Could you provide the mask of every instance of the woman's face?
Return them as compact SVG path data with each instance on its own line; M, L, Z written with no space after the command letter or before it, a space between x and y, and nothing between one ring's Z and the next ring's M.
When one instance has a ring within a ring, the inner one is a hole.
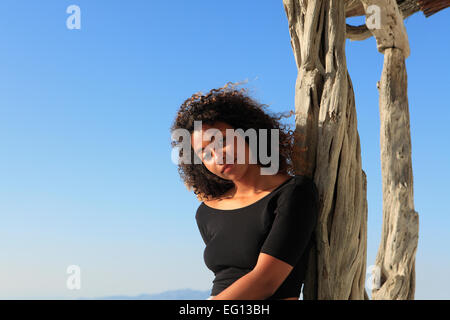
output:
M225 122L216 122L211 125L203 124L201 130L194 130L191 137L191 141L194 151L201 160L207 169L212 173L226 180L231 180L243 176L248 169L250 156L250 148L243 138L237 134L235 134L234 141L226 141L226 129L235 129ZM244 146L245 154L245 163L240 164L237 160L238 145L240 144ZM217 130L221 132L223 141L221 144L219 140L220 136L215 135L213 130ZM231 161L227 161L227 155ZM209 129L214 129L207 132L205 132Z

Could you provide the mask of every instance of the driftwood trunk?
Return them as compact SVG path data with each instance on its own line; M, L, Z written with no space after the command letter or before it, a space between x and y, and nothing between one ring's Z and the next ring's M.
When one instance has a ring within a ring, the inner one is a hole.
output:
M384 64L380 82L378 84L379 94L380 124L380 137L383 201L383 224L380 244L376 259L375 279L379 286L372 289L372 299L376 300L383 299L414 299L415 287L415 257L418 241L418 213L414 210L413 191L413 182L409 112L407 93L407 76L405 62L410 53L409 43L402 15L395 0L361 0L365 10L371 5L376 5L381 8L381 28L370 30L377 41L378 51L384 54Z
M401 50L397 48L390 48L385 50L384 65L381 80L379 84L380 98L380 138L383 194L383 226L380 244L375 263L380 269L380 287L372 290L372 299L414 299L415 285L415 256L418 243L418 213L414 210L410 126L407 93L407 78L405 64L405 59Z
M296 122L296 156L294 160L297 173L312 176L320 192L320 206L319 219L315 234L316 246L311 249L306 279L303 291L303 299L368 299L364 289L366 269L367 219L366 176L361 166L361 154L353 89L346 65L345 49L346 29L344 0L282 0L287 15L292 46L298 70L295 94Z

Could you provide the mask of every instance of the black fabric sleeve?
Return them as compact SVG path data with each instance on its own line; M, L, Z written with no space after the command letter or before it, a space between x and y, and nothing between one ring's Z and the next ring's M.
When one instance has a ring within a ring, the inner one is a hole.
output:
M207 236L206 230L203 224L201 223L200 218L198 214L198 209L197 212L195 216L196 222L201 236L205 244L205 245L209 242L209 238Z
M294 184L295 185L279 196L277 200L277 207L274 211L275 215L272 226L267 237L264 242L260 251L275 257L289 264L294 267L304 252L313 234L317 222L318 212L318 190L313 180L305 176Z

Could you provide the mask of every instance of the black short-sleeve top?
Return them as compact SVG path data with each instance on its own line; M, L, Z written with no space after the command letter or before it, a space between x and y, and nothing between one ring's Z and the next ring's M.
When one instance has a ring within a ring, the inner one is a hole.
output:
M293 175L266 196L247 206L235 209L216 209L208 206L202 202L198 208L195 217L202 238L206 246L203 253L205 265L215 274L211 295L216 295L255 267L260 252L268 254L290 264L293 268L289 275L272 296L268 300L300 296L301 286L304 281L309 249L314 240L314 232L317 221L318 211L318 190L313 180L307 176L299 175Z

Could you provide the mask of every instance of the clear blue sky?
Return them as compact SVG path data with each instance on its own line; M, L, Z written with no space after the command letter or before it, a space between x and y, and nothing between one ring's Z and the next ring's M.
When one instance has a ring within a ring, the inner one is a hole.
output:
M171 159L169 127L180 104L193 93L221 86L227 82L249 80L246 86L252 95L275 112L294 109L294 88L297 72L282 1L110 1L64 0L42 1L2 0L0 6L0 298L69 298L152 293L181 288L209 290L214 276L203 263L203 244L194 219L198 201L184 186ZM449 167L449 43L448 31L449 9L427 19L420 12L405 21L412 53L407 60L411 125L415 207L419 214L420 232L416 266L416 299L449 299L450 240ZM362 165L368 177L368 245L367 266L373 265L381 236L382 210L378 95L376 84L382 71L383 55L377 51L374 38L361 42L347 42L346 52L357 104L358 127L362 146ZM81 290L66 289L66 267L73 264L81 267ZM66 29L67 8L71 3L81 7L81 30ZM364 22L362 18L350 20L355 24Z

